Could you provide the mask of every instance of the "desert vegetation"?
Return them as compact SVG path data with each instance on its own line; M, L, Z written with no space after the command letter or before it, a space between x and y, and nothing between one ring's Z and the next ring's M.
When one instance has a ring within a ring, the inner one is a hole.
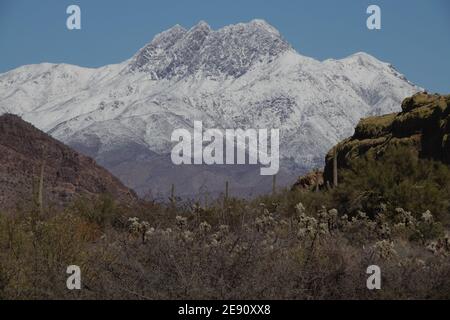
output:
M0 215L0 299L371 299L450 298L450 259L449 212L450 168L440 163L411 156L406 149L399 148L385 154L381 160L361 159L361 164L340 172L338 188L279 190L273 194L251 200L223 197L207 204L171 198L168 203L143 203L133 206L124 206L105 195L94 201L79 199L63 210L37 204ZM82 273L82 290L69 291L66 287L66 267L74 264L80 266ZM380 266L382 273L382 289L371 291L366 288L367 267L374 264Z

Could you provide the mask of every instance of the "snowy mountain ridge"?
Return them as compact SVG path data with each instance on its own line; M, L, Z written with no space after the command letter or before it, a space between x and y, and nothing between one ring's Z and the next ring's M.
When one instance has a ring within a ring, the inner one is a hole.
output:
M284 170L279 181L287 183L306 170L323 165L324 156L331 146L350 135L360 118L399 111L402 99L422 90L410 82L392 66L364 53L357 53L341 60L330 59L322 62L299 54L282 37L276 29L263 20L231 25L214 31L204 21L187 30L178 25L158 35L131 58L124 62L95 69L62 64L41 64L24 66L0 75L0 113L7 112L17 114L58 139L93 157L141 194L162 192L175 180L180 186L180 193L192 194L205 185L210 191L221 190L222 180L229 180L240 187L257 192L261 181L252 168L172 167L168 155L173 145L169 138L173 130L181 128L192 130L194 120L202 121L208 128L280 128L281 166Z

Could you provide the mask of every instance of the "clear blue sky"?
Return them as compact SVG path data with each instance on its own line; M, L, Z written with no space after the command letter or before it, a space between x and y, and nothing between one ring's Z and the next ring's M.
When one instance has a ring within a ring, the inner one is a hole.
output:
M154 35L178 23L189 28L201 20L205 20L215 29L231 23L244 22L256 18L264 19L276 27L291 44L301 53L321 60L329 58L341 58L359 51L364 51L391 63L411 81L432 91L450 94L450 0L388 0L384 1L370 0L312 0L308 1L282 0L267 1L263 0L129 0L125 1L111 0L0 0L0 73L25 64L45 62L61 62L91 67L120 62L130 57L140 48L152 39ZM66 29L66 7L71 4L80 5L82 12L82 31L70 31ZM382 10L382 31L369 31L366 27L366 9L369 4L378 4Z

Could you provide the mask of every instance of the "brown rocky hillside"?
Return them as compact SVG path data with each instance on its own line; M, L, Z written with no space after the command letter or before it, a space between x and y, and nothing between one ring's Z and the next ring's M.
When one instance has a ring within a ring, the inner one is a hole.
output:
M387 115L362 119L356 128L353 136L340 143L327 154L324 173L325 181L333 182L333 161L335 148L337 148L337 163L338 169L351 167L352 161L364 156L380 157L388 147L403 146L413 149L419 157L439 161L450 164L450 95L445 96L436 94L419 93L403 101L401 112Z
M90 198L96 197L102 194L109 194L120 202L132 202L136 200L136 194L126 187L116 178L103 168L97 165L93 159L80 154L14 115L5 114L0 117L0 210L5 210L31 202L34 198L43 167L43 197L46 204L50 205L63 206L79 196Z

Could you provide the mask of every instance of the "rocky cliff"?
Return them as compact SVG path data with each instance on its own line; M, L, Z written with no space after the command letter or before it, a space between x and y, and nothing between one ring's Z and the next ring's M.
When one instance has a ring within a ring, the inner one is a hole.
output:
M338 169L351 167L352 161L364 156L380 157L388 147L403 146L412 148L417 153L419 157L441 161L450 165L450 95L429 94L424 92L405 99L402 104L402 112L362 119L356 127L354 135L338 144L326 155L326 164L324 172L325 180L331 183L333 179L333 160L336 149Z

